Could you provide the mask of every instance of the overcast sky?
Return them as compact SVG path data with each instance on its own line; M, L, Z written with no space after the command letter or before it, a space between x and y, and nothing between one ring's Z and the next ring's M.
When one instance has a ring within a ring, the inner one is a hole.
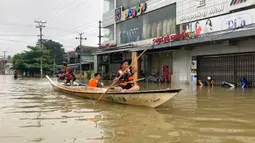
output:
M73 50L80 42L74 38L77 37L79 32L84 32L87 39L86 41L83 41L83 45L89 45L96 46L98 42L98 21L102 19L103 5L103 0L0 0L0 56L2 56L4 51L8 51L6 55L13 55L22 51L25 50L27 45L35 45L38 38L37 36L39 33L39 29L35 28L36 24L33 21L38 20L47 21L46 28L43 29L43 35L48 39L52 39L59 42L64 45L64 46L67 51Z

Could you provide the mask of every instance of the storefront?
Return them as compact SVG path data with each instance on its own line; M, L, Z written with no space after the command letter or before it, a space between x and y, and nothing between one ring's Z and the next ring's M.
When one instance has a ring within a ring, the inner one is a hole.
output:
M128 19L122 22L117 23L117 44L119 45L124 44L141 41L158 37L163 35L172 34L176 33L175 15L176 11L176 6L177 5L173 4L160 9L147 13L137 17L131 18Z
M157 73L161 68L161 74L168 72L168 76L173 73L174 83L185 82L192 82L196 83L197 79L205 80L204 78L211 74L219 85L224 80L232 82L238 82L238 78L245 73L253 81L253 75L249 73L252 69L244 69L244 67L238 69L238 63L234 69L224 65L230 65L234 62L237 63L241 58L245 65L253 65L252 53L255 49L251 48L251 45L254 45L254 40L248 40L255 35L255 9L250 9L241 11L240 9L249 7L255 4L255 2L248 2L244 1L237 3L227 0L220 1L214 0L206 1L182 0L173 4L169 4L164 7L153 8L155 5L151 7L152 1L145 1L146 5L142 4L142 6L143 14L135 15L135 7L128 8L124 7L122 13L115 23L115 42L119 46L132 43L134 46L128 49L126 47L126 52L132 53L137 52L138 54L146 48L148 44L153 44L141 58L139 68L148 75ZM219 63L225 58L225 63ZM163 4L160 0L156 2Z
M201 79L206 79L209 75L217 82L215 83L220 85L224 81L232 83L240 87L241 84L240 81L245 75L249 83L250 81L253 87L255 87L255 58L255 52L251 52L249 53L236 53L219 55L203 56L201 56L197 57L198 67L198 78Z
M101 47L99 57L103 57L108 55L109 58L108 65L104 64L104 68L99 67L100 71L104 73L111 73L116 72L117 68L119 68L120 59L126 59L131 60L132 58L130 49L138 47L146 47L146 45L151 44L152 39L158 36L164 35L173 34L180 30L176 26L176 4L172 3L160 8L152 10L154 6L148 5L147 1L145 0L138 3L135 1L117 1L117 7L115 11L116 33L113 33L114 30L112 25L106 27L106 36L109 43L105 42L104 45L110 45L113 43L110 35L116 35L116 47L112 47L108 46L106 49L104 46ZM143 72L147 76L151 74L156 74L160 69L160 73L163 77L163 70L167 76L168 80L172 69L172 53L170 52L148 51L139 59L138 64L139 68L139 72ZM122 50L122 48L125 52L121 51L122 57L116 55L119 53L115 51ZM114 57L119 58L117 59L110 60ZM126 46L124 45L134 45L132 46ZM110 52L113 54L106 54Z

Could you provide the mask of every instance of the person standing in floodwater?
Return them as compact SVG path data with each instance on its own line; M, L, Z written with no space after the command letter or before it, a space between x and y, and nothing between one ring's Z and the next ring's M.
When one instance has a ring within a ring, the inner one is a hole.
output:
M17 79L18 78L18 74L16 70L15 69L14 75L14 79Z

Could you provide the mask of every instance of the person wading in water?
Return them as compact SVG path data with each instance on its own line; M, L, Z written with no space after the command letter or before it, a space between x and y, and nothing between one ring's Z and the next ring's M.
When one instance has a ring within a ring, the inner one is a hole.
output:
M125 60L121 62L121 69L119 70L118 71L115 79L113 80L117 83L119 83L118 87L112 90L115 92L135 92L140 90L140 87L134 84L133 78L134 70L128 69L127 69L129 66L128 60ZM121 77L119 76L122 75Z

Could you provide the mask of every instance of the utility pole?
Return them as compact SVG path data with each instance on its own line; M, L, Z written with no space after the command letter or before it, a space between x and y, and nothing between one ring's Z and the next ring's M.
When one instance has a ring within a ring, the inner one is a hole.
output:
M6 62L5 64L6 59L5 56L7 51L3 51L4 55L3 61L2 74L5 75L5 66Z
M102 21L99 21L99 34L98 39L99 37L99 44L98 42L99 47L100 47L102 43L101 40L102 36L103 38L102 33Z
M54 67L53 72L54 70L54 75L56 75L56 51L55 50L56 48L54 46Z
M81 51L82 45L82 40L87 40L87 38L85 38L81 37L85 34L84 33L80 33L79 35L80 36L75 38L80 40L80 47L79 45L80 49ZM81 56L80 54L80 75L82 70ZM79 53L78 52L78 54L79 54Z
M35 27L40 29L40 36L39 34L40 38L40 45L41 51L40 64L40 68L41 78L43 78L43 65L42 61L43 57L42 59L43 53L42 46L43 48L42 41L42 35L43 37L42 33L42 29L46 27L43 25L47 23L45 22L39 21L35 21L35 23L39 24Z
M5 61L5 56L6 54L5 53L9 51L3 51L4 55L4 59Z

